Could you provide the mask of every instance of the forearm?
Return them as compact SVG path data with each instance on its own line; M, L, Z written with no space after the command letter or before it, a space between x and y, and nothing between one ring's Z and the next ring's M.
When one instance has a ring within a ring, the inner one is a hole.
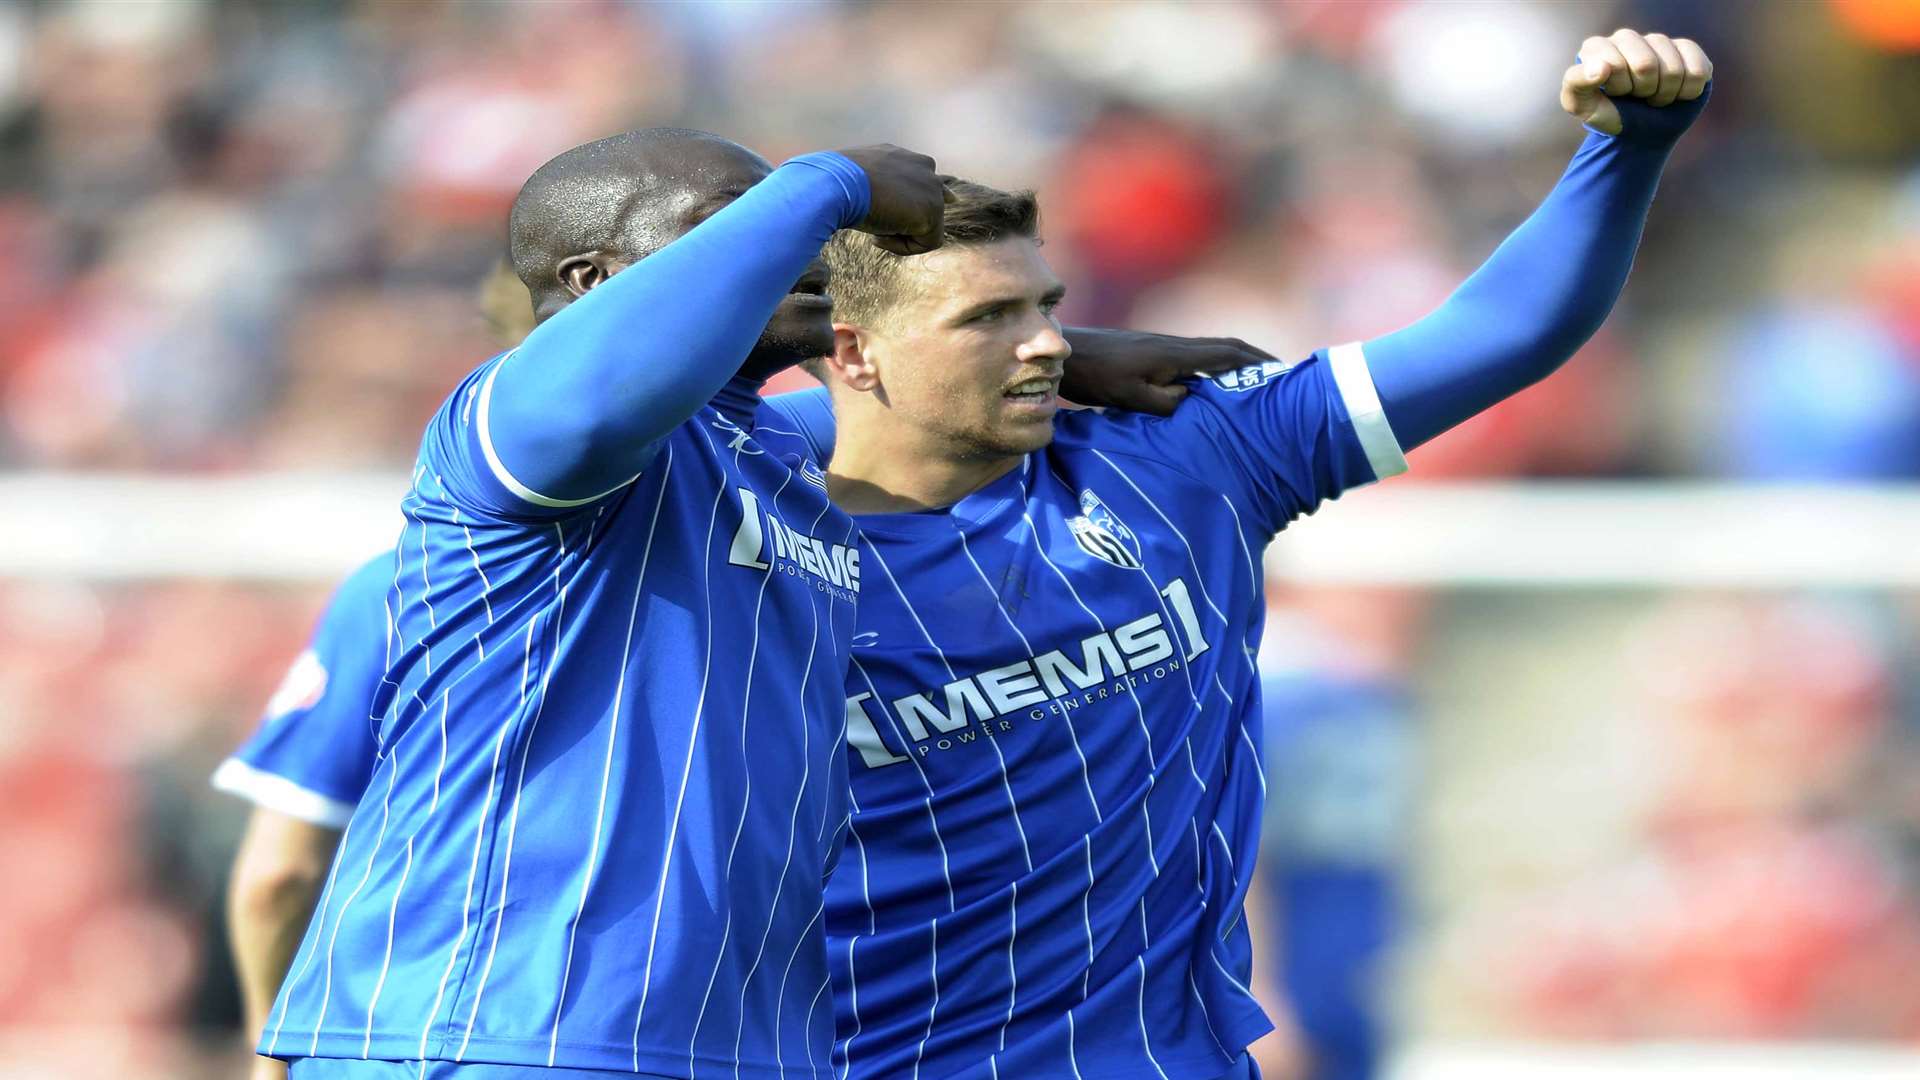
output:
M835 230L858 220L866 213L865 177L853 163L837 155L812 155L786 164L687 235L605 281L536 328L512 358L502 364L488 393L487 432L503 465L530 488L563 499L595 494L629 479L643 468L655 442L698 410L734 375L777 307Z
M1363 350L1388 419L1402 447L1410 449L1543 378L1569 359L1601 326L1623 289L1672 140L1664 138L1632 139L1591 133L1548 198L1439 309L1409 327L1366 343Z
M242 994L242 1003L250 1033L258 1037L301 942L337 847L341 831L258 807L252 812L232 866L227 897L228 935Z
M228 899L229 938L241 991L244 1014L250 1038L257 1038L267 1023L274 1002L300 944L313 911L323 875L315 875L309 880L287 880L264 887L258 882L236 874Z

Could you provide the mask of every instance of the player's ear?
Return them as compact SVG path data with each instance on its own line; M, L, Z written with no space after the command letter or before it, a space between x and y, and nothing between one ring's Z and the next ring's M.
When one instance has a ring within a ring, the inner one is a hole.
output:
M561 282L575 298L582 296L592 288L604 282L611 273L604 256L599 251L566 257L557 265L556 272Z
M869 392L876 388L879 382L877 370L867 352L869 340L861 329L850 324L836 322L833 326L834 336L834 350L826 359L827 367L839 382L856 391Z

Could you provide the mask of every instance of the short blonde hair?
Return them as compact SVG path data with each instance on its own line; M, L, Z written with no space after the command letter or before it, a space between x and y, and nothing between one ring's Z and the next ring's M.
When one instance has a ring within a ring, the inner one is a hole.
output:
M831 287L835 321L868 326L883 318L901 298L902 261L913 256L898 256L877 246L869 234L843 229L828 244L823 252L832 274ZM966 246L991 244L1015 235L1039 239L1039 208L1033 190L1007 191L956 178L946 184L957 200L944 208L943 245Z

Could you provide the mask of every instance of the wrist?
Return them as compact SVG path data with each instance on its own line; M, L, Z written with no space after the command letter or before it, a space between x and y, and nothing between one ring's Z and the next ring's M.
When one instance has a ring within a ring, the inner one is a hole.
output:
M1669 153L1704 110L1712 92L1712 84L1708 83L1697 99L1656 107L1637 99L1623 97L1612 100L1619 113L1623 130L1617 135L1609 135L1589 125L1584 125L1589 132L1613 139L1622 145L1657 151L1662 154Z
M823 151L803 155L790 159L780 167L783 171L797 166L822 174L830 180L832 190L837 192L840 198L836 213L835 229L853 227L868 216L871 202L871 186L865 171L851 159L837 152Z

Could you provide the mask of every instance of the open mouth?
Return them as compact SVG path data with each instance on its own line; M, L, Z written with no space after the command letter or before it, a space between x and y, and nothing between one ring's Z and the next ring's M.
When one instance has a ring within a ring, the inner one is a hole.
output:
M1003 392L1003 398L1016 404L1042 406L1054 403L1057 387L1057 379L1041 377L1035 377L1016 383Z

